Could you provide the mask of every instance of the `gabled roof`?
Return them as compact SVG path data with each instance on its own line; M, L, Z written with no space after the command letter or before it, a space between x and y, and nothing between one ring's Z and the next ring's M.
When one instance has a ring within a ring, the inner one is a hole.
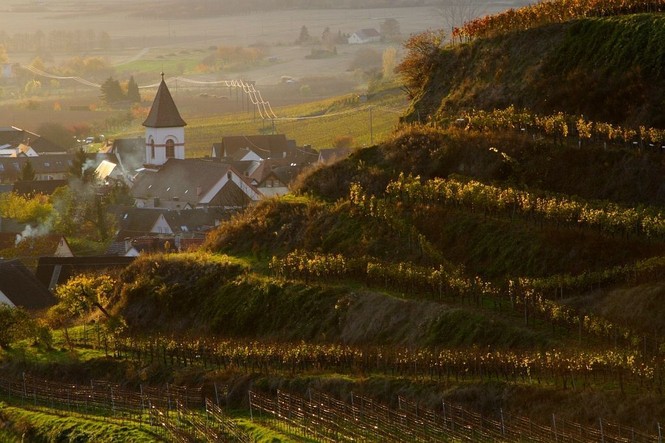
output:
M143 126L155 128L176 127L182 127L186 126L186 122L182 119L165 82L162 73L162 79L148 116L143 123Z
M32 256L39 255L54 255L60 250L70 257L71 249L65 237L60 234L47 234L41 235L37 232L39 228L33 228L28 224L22 233L10 232L0 232L0 250L11 250L13 253L21 255L29 251Z
M295 168L289 160L264 160L249 174L249 178L256 183L260 183L270 176L273 175L275 170L285 168Z
M134 259L134 257L91 256L90 256L86 257L40 257L38 263L36 273L36 277L43 286L52 289L58 285L66 283L69 278L76 275L84 273L102 273L110 269L121 269L127 267Z
M180 211L169 211L164 214L166 220L175 233L180 233L184 234L191 233L202 233L207 231L216 226L217 223L230 218L232 214L231 212L214 209L200 208Z
M214 227L221 221L231 218L232 212L216 208L206 208L175 210L170 210L162 208L150 208L122 207L115 211L118 218L119 230L115 241L123 241L128 238L133 238L141 236L160 235L160 233L150 231L162 215L174 234L183 234L188 237L197 234L202 234Z
M213 154L215 158L235 157L239 151L253 150L260 158L273 158L278 157L283 158L285 153L290 156L292 150L296 147L295 141L287 139L284 134L270 134L268 135L253 135L231 136L223 137L221 142L213 144Z
M45 309L55 304L57 300L53 294L18 260L8 260L6 261L0 261L0 292L12 302L16 306L31 310Z
M125 171L134 173L134 171L142 167L145 161L145 139L142 137L133 138L115 139L112 146L111 151L117 158L121 166Z
M103 160L97 167L95 170L97 177L101 180L105 180L114 173L118 165L107 160Z
M164 201L177 199L181 202L188 203L192 206L197 206L204 196L229 173L237 174L230 165L198 159L175 159L171 158L157 171L145 170L138 175L132 188L132 195L136 198L157 198Z
M123 240L126 238L131 238L150 234L158 219L167 211L161 208L146 208L126 207L118 213L118 222L119 230L115 240Z
M67 150L63 147L42 137L39 135L23 129L15 127L0 127L0 146L7 145L7 144L13 147L17 147L21 144L25 144L31 146L38 154L48 154L65 153Z

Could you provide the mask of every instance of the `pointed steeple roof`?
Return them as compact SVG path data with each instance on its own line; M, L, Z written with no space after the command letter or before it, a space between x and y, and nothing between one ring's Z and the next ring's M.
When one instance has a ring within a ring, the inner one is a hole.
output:
M142 126L155 128L174 127L182 127L186 126L186 122L182 119L171 95L164 79L164 73L161 73L162 79L148 116Z

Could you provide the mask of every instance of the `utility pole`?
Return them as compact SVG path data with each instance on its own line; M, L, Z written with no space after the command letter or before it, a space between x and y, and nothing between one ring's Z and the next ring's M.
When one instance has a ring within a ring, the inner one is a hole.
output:
M372 113L373 109L371 105L369 108L369 115L370 135L370 146L373 146L373 115Z

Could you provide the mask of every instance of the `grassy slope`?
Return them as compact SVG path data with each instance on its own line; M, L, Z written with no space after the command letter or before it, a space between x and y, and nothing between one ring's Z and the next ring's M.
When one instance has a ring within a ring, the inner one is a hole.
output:
M5 424L11 428L6 431L10 439L13 433L16 437L16 441L46 441L109 442L125 441L140 442L151 442L160 440L155 431L144 425L142 429L136 426L125 423L114 423L105 418L95 419L91 417L85 418L69 416L65 414L58 415L47 412L30 411L20 408L2 404L0 408L0 416Z
M656 13L607 18L585 19L560 25L554 25L447 48L441 51L435 74L420 92L411 110L410 119L428 115L442 115L463 108L502 108L512 104L546 114L559 111L582 115L590 119L630 125L665 126L665 117L661 111L665 90L665 73L663 67L665 28L665 17Z
M300 248L311 251L375 256L387 260L429 263L432 259L405 245L404 232L376 221L353 217L346 198L351 182L359 182L373 194L380 195L388 181L403 171L427 178L461 174L486 182L614 200L627 204L664 204L660 184L663 167L659 157L598 150L578 151L571 147L502 134L483 135L421 128L402 131L380 146L359 150L349 159L316 171L302 179L298 189L305 197L265 201L218 229L207 240L210 249L248 258L248 262L220 263L226 260L209 254L196 257L149 257L138 260L126 273L117 294L115 312L123 314L133 330L232 336L270 340L338 341L357 344L390 343L414 346L463 346L531 348L578 345L569 337L555 337L539 324L523 327L520 320L464 305L449 306L411 294L388 293L361 288L357 282L291 283L266 277L268 258ZM591 232L552 227L541 228L525 222L494 219L479 213L431 208L408 219L445 259L465 266L469 274L497 278L519 275L544 275L601 268L661 253L663 243L601 236ZM583 21L459 47L443 54L439 75L432 80L433 89L424 91L414 106L424 114L437 112L440 106L507 105L513 101L545 111L536 99L537 82L524 82L529 75L542 82L548 69L577 72L585 62L560 66L576 43L574 35L603 31L604 27L633 29L638 21L660 21L653 17L641 16L616 19ZM505 405L511 412L548 420L554 411L572 420L597 421L598 417L618 419L629 417L633 425L649 423L662 399L657 393L647 397L622 396L612 390L560 390L532 385L470 382L450 385L357 375L349 378L327 373L286 377L209 374L236 381L239 392L254 384L264 389L287 388L299 393L314 385L340 393L359 388L389 402L398 392L434 402L443 396L491 412ZM649 328L660 328L658 302L662 289L658 283L648 286L585 294L576 304L630 324L646 323ZM624 100L635 91L618 89L603 100ZM329 105L330 113L345 109L343 105ZM658 82L660 73L647 70ZM635 108L631 116L645 111ZM536 52L548 53L542 60Z

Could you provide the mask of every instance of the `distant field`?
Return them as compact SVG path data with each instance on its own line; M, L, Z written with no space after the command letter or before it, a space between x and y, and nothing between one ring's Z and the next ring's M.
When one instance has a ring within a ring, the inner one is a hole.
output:
M213 117L190 117L182 113L188 124L186 128L187 157L198 157L209 155L212 144L220 141L223 136L233 135L268 134L273 133L273 121L275 133L284 133L288 138L295 139L299 145L311 145L314 149L331 148L336 136L352 136L355 146L365 146L378 143L391 134L407 104L406 97L398 88L377 99L361 103L354 94L332 99L319 100L304 104L275 108L276 119L261 119L258 114L254 117L254 111L221 115ZM118 137L141 136L144 129L137 124L134 128L116 135Z

